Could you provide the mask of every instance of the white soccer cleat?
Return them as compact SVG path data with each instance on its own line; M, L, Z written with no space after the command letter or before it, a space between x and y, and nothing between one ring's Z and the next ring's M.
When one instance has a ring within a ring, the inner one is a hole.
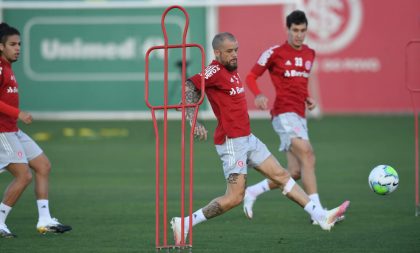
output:
M345 215L341 215L343 216L338 217L335 223L336 224L340 223L340 222L344 221L345 217ZM319 223L315 220L311 218L310 221L312 225L319 225Z
M72 230L72 227L68 225L64 225L59 222L58 221L56 218L52 218L50 219L40 219L37 224L37 230L39 233L44 234L48 232L57 233L64 233L68 231Z
M0 238L13 238L18 237L15 234L11 233L11 232L6 225L7 224L2 223L1 225L0 223Z
M318 223L323 230L331 230L331 229L338 220L339 218L343 216L347 209L350 204L350 201L345 201L339 206L335 208L328 211L326 211L326 215L323 219L318 221Z
M175 245L181 245L182 232L181 225L181 218L179 217L175 217L171 219L171 225L173 232L175 243ZM188 233L188 226L187 228L185 223L184 226L184 240L182 244L186 244L186 241Z
M246 192L243 201L243 210L245 214L248 219L252 219L253 217L253 211L252 209L254 204L256 200L257 199Z

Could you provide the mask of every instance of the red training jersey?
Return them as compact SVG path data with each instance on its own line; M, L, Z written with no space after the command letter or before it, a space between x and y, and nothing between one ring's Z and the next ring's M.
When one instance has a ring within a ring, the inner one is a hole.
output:
M226 137L231 138L241 137L251 135L250 123L245 95L244 88L237 71L229 71L217 61L213 60L210 65L205 68L205 92L215 115L218 121L218 125L214 134L214 143L217 145L221 145L226 141ZM201 73L188 79L193 82L197 89L201 89Z
M11 68L11 64L4 59L0 57L0 132L14 132L18 131L17 122L19 111L19 106L18 85L14 74Z
M306 45L302 45L302 49L298 50L294 48L286 41L282 46L274 46L263 52L257 62L252 69L250 75L252 80L252 74L255 76L254 80L263 74L268 69L271 79L276 91L276 98L271 113L272 116L288 112L294 112L305 118L306 100L309 95L308 88L308 82L309 74L315 58L315 51ZM255 91L256 89L250 89L254 91L254 95L258 95ZM249 80L247 85L250 85Z

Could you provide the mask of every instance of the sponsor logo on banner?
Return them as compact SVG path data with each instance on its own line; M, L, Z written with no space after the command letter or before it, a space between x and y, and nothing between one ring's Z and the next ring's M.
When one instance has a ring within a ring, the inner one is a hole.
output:
M27 77L36 81L86 81L90 82L105 81L127 81L144 80L145 73L140 71L145 68L145 58L147 52L150 65L149 72L149 80L154 81L163 80L163 64L165 57L165 51L157 46L163 45L164 41L159 30L161 26L161 17L152 15L122 16L117 15L97 16L75 16L33 16L24 24L22 45L25 49L23 56L23 69ZM167 29L176 32L182 31L184 26L183 18L176 16L169 16L165 22ZM169 64L173 64L180 57L181 53L172 49L168 54ZM168 73L168 80L178 80L178 71L171 69ZM109 35L111 30L113 36ZM152 51L148 50L155 47Z
M120 43L112 42L89 42L80 37L75 37L72 41L68 42L61 41L59 38L54 38L50 39L46 38L41 40L41 55L46 61L59 60L115 60L120 59L125 60L137 58L137 47L135 38L129 37ZM163 52L159 57L163 59Z

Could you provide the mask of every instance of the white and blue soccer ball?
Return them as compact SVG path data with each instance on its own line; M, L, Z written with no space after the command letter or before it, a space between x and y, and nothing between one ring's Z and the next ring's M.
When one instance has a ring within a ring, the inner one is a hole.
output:
M392 167L388 165L379 165L372 169L370 173L368 181L369 181L369 185L373 192L380 195L386 195L391 193L397 189L399 183L399 179L397 171Z

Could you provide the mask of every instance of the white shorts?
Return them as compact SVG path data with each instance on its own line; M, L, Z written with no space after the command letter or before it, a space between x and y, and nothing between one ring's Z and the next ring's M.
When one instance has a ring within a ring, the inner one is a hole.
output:
M273 118L272 123L275 132L279 135L280 139L280 144L279 151L288 151L290 148L292 138L300 138L305 140L309 140L307 125L307 120L295 113L285 113L277 115Z
M5 167L11 163L27 163L38 156L43 152L41 148L27 135L23 131L19 130L16 132L8 132L0 133L0 173L4 171Z
M223 165L224 175L227 180L230 174L236 173L241 174L247 174L247 167L255 167L259 165L268 158L271 154L264 143L263 143L256 137L252 133L248 136L235 138L227 138L225 143L221 145L215 145L218 153L222 161Z

